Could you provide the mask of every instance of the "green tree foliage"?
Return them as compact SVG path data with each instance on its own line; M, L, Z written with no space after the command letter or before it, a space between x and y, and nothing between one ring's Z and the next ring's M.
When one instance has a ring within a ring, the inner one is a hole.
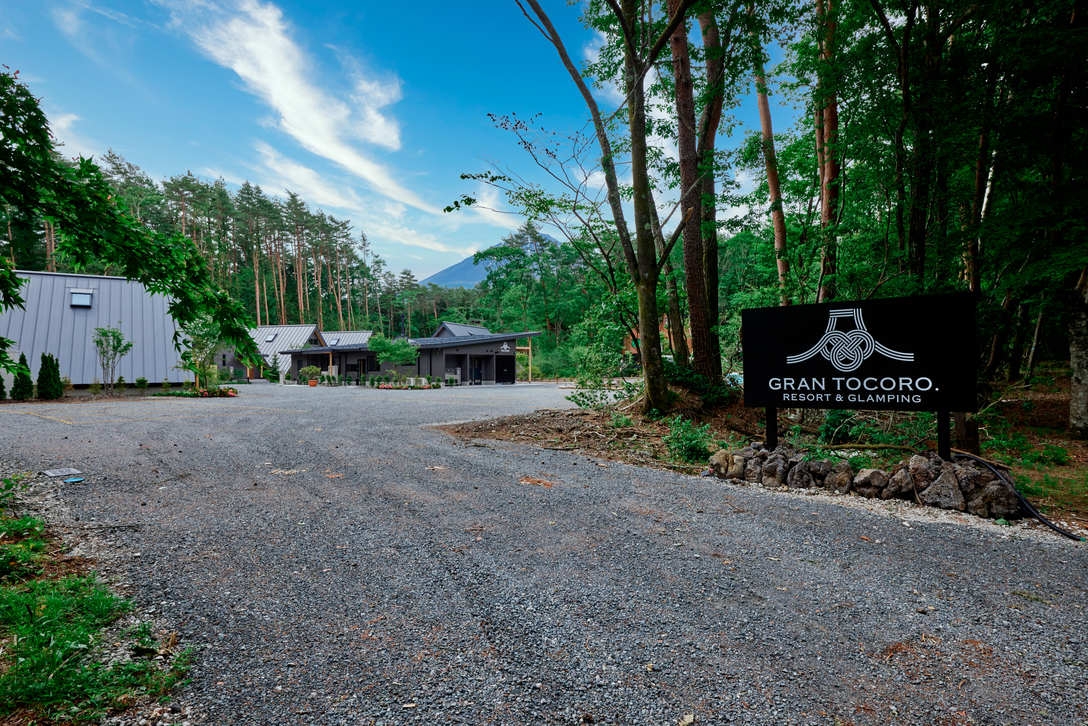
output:
M53 400L61 398L64 393L64 386L61 378L58 360L50 354L42 352L36 387L38 398L44 400Z
M196 388L211 387L210 382L213 378L217 378L214 363L215 354L221 346L222 332L218 323L209 315L201 315L184 327L182 332L184 340L183 345L182 360L185 368L194 374Z
M405 338L391 339L379 333L374 333L368 341L368 348L375 353L380 364L403 365L409 365L416 362L418 354L417 348Z
M116 328L96 328L93 340L103 374L104 387L107 393L111 393L114 389L117 366L121 358L125 356L133 347L133 343L125 339L122 331Z
M25 354L20 353L18 364L18 368L14 375L11 392L11 400L27 400L32 398L34 393L33 386L33 382L30 375Z
M224 338L236 346L243 357L256 358L256 347L250 337L244 309L213 281L206 262L190 238L178 234L158 232L141 223L122 198L118 198L101 170L90 160L80 159L73 165L57 160L47 121L37 101L15 74L0 71L0 221L14 229L32 228L43 219L56 230L56 255L77 270L95 269L108 264L114 273L143 283L148 290L170 298L170 313L182 326L204 312L220 320ZM0 309L23 305L11 254L0 256ZM10 369L12 364L5 352L11 341L0 340L0 366Z

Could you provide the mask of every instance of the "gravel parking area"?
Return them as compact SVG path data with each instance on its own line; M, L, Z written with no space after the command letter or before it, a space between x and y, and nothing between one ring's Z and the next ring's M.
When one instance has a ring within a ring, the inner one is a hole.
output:
M178 693L175 719L197 724L1088 724L1088 544L988 525L971 526L840 505L827 497L790 495L494 441L459 442L426 425L568 406L555 385L403 391L263 385L242 386L238 399L146 399L0 406L0 464L36 470L70 466L84 471L82 484L38 483L33 495L59 529L160 622L197 650L191 683Z

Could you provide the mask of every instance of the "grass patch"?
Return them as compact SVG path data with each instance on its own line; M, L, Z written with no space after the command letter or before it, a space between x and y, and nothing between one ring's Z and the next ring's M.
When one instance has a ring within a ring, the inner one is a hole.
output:
M1013 476L1017 489L1026 497L1044 509L1055 508L1080 512L1088 512L1088 472L1071 466L1060 469L1048 466L1047 471L1040 471L1038 467L1026 468L1015 468Z
M63 724L97 721L109 713L123 710L143 698L161 699L184 678L189 666L190 652L171 653L177 637L160 644L146 622L122 632L118 622L133 609L131 603L115 595L91 572L55 578L47 575L52 560L58 557L43 523L32 517L0 516L0 722L10 715L20 723Z

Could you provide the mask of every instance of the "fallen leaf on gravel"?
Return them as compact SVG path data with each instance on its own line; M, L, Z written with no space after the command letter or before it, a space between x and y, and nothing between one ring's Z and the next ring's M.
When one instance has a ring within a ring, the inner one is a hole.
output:
M436 465L428 466L427 465L426 470L431 471L444 471L448 469L448 466Z
M343 473L328 472L324 475L329 479L338 479L344 477Z
M867 542L871 542L872 541L869 537L862 535L858 538L860 539Z
M678 721L678 726L692 726L695 722L695 718L694 714L686 714Z
M554 486L554 482L535 477L527 476L523 476L519 481L519 483L530 485L539 486L550 489Z
M273 474L289 476L306 471L301 469L273 469L269 473Z

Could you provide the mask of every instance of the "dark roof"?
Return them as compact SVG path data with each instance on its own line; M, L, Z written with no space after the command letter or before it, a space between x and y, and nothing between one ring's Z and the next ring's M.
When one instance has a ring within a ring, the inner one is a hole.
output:
M540 331L521 331L523 332L478 334L455 336L415 338L408 339L411 344L421 349L433 349L466 345L476 345L484 343L511 340L519 338L530 338L540 335ZM370 351L367 342L348 345L316 346L279 351L280 354L289 354L300 353L315 354L335 352L363 352Z
M476 326L467 324L447 322L443 321L431 337L454 337L477 336L486 336L492 334L490 330L481 326ZM443 331L447 332L448 336L443 336Z
M539 331L523 331L521 332L476 334L459 336L433 337L409 339L410 343L420 348L429 349L460 346L461 345L475 345L490 342L495 342L520 338L531 338L539 335Z
M322 338L329 347L365 345L372 335L374 331L364 330L362 331L326 331L322 332Z

